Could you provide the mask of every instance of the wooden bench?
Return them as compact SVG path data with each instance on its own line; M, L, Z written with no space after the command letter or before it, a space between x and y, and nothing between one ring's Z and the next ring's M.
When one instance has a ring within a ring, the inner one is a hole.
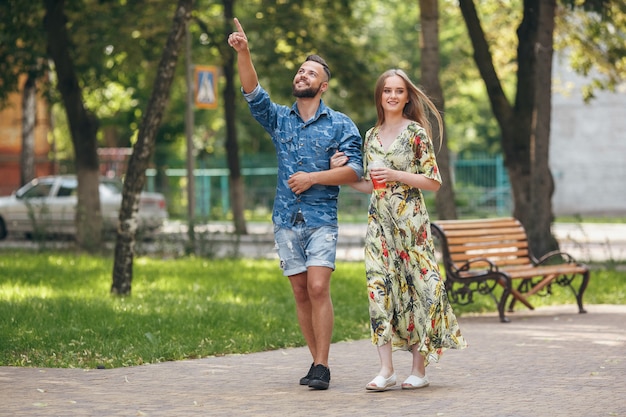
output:
M586 265L578 263L569 254L559 251L549 253L537 260L531 253L526 232L520 222L513 218L497 218L473 220L450 220L431 222L431 230L441 253L446 275L446 289L451 302L463 305L472 303L474 293L490 295L497 304L499 315L502 322L510 321L505 315L505 305L510 295L509 312L513 311L514 304L517 300L532 309L534 308L527 298L533 294L544 295L549 294L553 283L569 287L576 297L580 313L585 313L582 299L590 277L589 269ZM577 291L572 284L577 274L583 278ZM494 291L500 285L503 290L498 300Z

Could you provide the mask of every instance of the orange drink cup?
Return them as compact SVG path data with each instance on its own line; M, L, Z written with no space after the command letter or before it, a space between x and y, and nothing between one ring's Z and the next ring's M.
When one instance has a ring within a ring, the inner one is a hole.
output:
M374 189L378 190L386 188L386 182L384 181L377 181L372 177L371 176L371 171L370 173L370 177L372 181ZM386 166L383 160L378 159L373 161L369 164L368 169L381 168L385 167Z

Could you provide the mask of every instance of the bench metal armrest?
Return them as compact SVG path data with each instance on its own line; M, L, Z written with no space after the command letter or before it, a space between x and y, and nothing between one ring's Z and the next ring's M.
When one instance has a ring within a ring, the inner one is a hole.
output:
M472 267L472 265L476 263L480 263L489 265L488 272L490 273L497 272L499 267L489 259L487 258L482 257L478 258L473 258L467 261L457 269L458 272L465 272L469 271Z
M567 253L562 251L557 250L548 253L544 255L538 260L536 264L537 266L548 263L551 260L558 257L564 261L563 263L572 263L576 264L577 262L571 255Z

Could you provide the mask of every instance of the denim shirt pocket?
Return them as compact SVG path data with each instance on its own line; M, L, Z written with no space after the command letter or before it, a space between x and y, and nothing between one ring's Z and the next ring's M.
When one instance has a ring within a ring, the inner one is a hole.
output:
M284 132L276 132L277 142L279 146L278 149L278 157L288 161L293 155L297 153L297 149L298 143L297 138L297 134L293 133L287 134Z
M314 141L313 150L315 158L317 162L318 167L325 170L330 168L330 160L332 156L339 148L339 142L333 139L329 142L323 138L319 138Z

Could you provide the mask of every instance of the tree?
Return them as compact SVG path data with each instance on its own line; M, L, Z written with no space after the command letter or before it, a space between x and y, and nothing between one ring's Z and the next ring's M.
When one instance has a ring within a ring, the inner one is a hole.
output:
M223 61L224 74L226 81L225 87L223 92L226 127L226 137L225 144L227 156L227 160L230 176L230 193L235 231L238 234L247 234L247 231L244 214L244 206L245 200L243 178L241 174L240 158L239 153L239 146L235 121L235 93L236 89L235 84L235 58L233 49L221 46ZM234 0L222 0L224 8L224 38L225 40L232 31ZM224 41L221 45L225 45Z
M35 178L35 139L36 109L36 98L37 94L36 83L36 74L31 73L27 76L22 95L23 99L22 104L22 146L20 164L20 170L21 186Z
M110 121L116 117L129 123L120 129L127 133L126 141L130 143L135 121L139 119L136 102L143 103L143 91L148 90L144 68L150 67L153 59L158 59L163 44L159 17L170 9L169 1L161 0L139 0L131 2L103 2L96 0L47 0L40 2L27 2L16 0L0 1L0 29L2 36L0 47L0 101L4 101L8 94L20 90L19 81L26 76L36 79L38 86L51 105L61 100L67 117L78 179L77 242L87 249L98 249L101 238L98 179L97 135L101 116ZM111 86L123 92L124 100L111 99ZM129 22L128 15L137 17ZM49 67L50 57L55 64ZM50 87L56 85L58 92ZM64 120L56 125L65 125Z
M460 6L474 50L474 59L484 81L494 114L500 127L502 135L502 146L512 188L514 203L514 216L522 222L529 234L531 245L536 255L541 256L548 250L556 249L557 243L546 224L550 225L553 217L550 194L546 194L550 187L534 187L532 181L540 175L533 175L533 171L548 172L547 155L539 157L532 151L545 152L545 146L538 149L531 147L532 140L536 138L533 127L536 122L537 60L536 51L540 48L552 49L551 45L538 45L539 17L540 0L524 0L523 18L517 30L518 37L517 60L517 80L514 105L509 102L496 71L491 54L473 0L460 0ZM530 203L541 204L541 211ZM533 198L533 192L545 192ZM539 162L547 165L539 168Z
M42 87L39 93L43 96L47 96L47 85L45 76L48 68L46 49L46 39L42 30L37 30L43 19L43 9L42 4L35 2L18 2L14 0L0 2L0 31L2 38L0 46L0 109L6 104L8 95L21 90L22 98L22 150L20 158L20 182L22 186L35 177L35 151L36 103L38 92L38 86Z
M427 93L431 98L439 111L443 114L445 106L443 92L439 78L440 65L439 52L439 19L438 0L420 0L420 18L422 30L421 57L422 83ZM456 219L457 217L454 192L450 167L450 161L445 124L443 128L443 132L439 132L438 125L434 121L434 117L430 117L433 128L433 136L441 135L442 141L437 160L443 182L435 198L437 213L440 219Z
M111 294L124 295L130 294L131 290L135 240L136 240L138 199L145 183L145 172L154 149L155 138L169 98L169 91L174 78L180 47L184 38L186 25L190 19L194 0L179 0L175 13L171 30L158 67L152 95L147 107L129 163L124 183L122 203L119 218L119 224L116 243Z
M539 256L558 248L558 243L550 231L553 219L552 197L554 186L549 166L551 77L556 9L556 0L524 0L523 5L523 18L517 30L518 43L516 60L517 66L517 78L514 104L509 103L495 69L492 56L473 1L469 0L460 0L460 6L474 50L474 59L485 84L492 108L502 133L502 146L512 188L514 201L514 216L520 220L527 230L534 255ZM620 48L609 36L606 41L612 51L611 58L603 63L603 68L613 68L612 74L618 73L623 57L614 51L624 51L623 40ZM581 3L583 7L592 10L616 11L607 0L588 0ZM580 40L580 29L570 36ZM614 18L619 22L619 13L615 13ZM609 76L608 86L614 79Z
M2 37L0 44L0 95L0 107L5 106L9 94L19 91L22 87L21 83L24 76L32 76L36 79L42 79L48 70L46 48L46 40L44 32L41 27L45 12L41 3L37 2L27 2L16 0L5 0L0 3L0 33ZM48 84L41 83L44 87Z
M530 192L529 211L525 225L533 225L528 229L528 235L534 252L539 256L558 248L558 243L552 234L551 227L553 221L552 206L552 197L554 193L554 181L549 165L552 88L553 39L554 35L556 0L542 0L539 5L538 28L536 47L534 51L537 57L535 91L535 108L531 127L530 148Z
M221 4L223 9L221 26L222 30L217 32L210 23L197 16L195 20L203 35L208 37L210 46L217 50L220 58L225 84L222 91L225 128L224 146L226 154L226 160L229 171L229 189L235 234L247 234L247 228L245 218L245 194L243 177L241 173L240 150L240 144L238 140L236 120L236 108L235 63L235 57L233 52L224 41L232 31L235 0L222 0Z
M67 21L64 10L65 0L45 0L46 15L44 21L48 42L48 51L54 62L57 79L57 87L60 92L69 123L72 141L76 155L75 164L78 185L77 189L78 207L76 212L77 234L76 238L79 245L88 250L93 250L99 248L102 238L102 219L99 192L99 168L97 150L97 139L98 121L94 114L87 109L83 101L82 92L74 65L74 61L70 53L71 43L66 25Z

